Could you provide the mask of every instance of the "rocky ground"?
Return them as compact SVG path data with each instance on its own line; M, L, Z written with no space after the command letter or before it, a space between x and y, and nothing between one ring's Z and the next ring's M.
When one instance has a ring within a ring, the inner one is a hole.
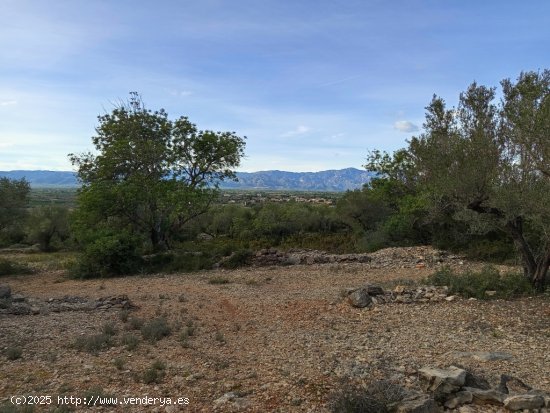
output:
M377 285L400 296L440 265L448 264L458 269L480 266L426 247L384 250L364 259L306 259L280 265L251 267L232 271L220 270L181 275L135 276L115 279L79 281L66 279L61 271L49 271L23 276L1 278L0 283L10 285L13 304L26 309L14 314L5 308L0 314L0 406L16 395L52 396L56 405L58 395L93 398L99 395L118 397L180 397L190 399L186 406L105 406L92 408L97 411L219 412L325 412L344 382L368 384L382 379L412 389L422 388L420 368L458 366L485 378L496 387L503 373L542 391L550 392L550 301L547 296L511 300L471 301L459 297L447 300L444 291L422 290L431 296L407 300L385 299L360 309L350 304L350 292L367 284ZM138 324L165 317L172 332L156 341L144 339ZM467 405L460 412L505 411L503 407ZM103 332L109 337L104 343L98 336ZM91 407L78 407L75 411L90 411ZM50 411L45 406L34 411Z

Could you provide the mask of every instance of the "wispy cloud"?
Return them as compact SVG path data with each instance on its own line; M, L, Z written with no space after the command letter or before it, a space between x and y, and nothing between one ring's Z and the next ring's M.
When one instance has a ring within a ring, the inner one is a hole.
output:
M281 135L281 137L290 137L307 134L311 129L310 127L303 125L299 125L294 129L290 131L286 132Z
M419 130L419 127L413 123L409 121L403 120L399 121L394 122L394 129L398 130L398 131L406 133L410 133L415 132Z
M0 106L3 106L1 107L16 105L18 103L17 100L0 100Z

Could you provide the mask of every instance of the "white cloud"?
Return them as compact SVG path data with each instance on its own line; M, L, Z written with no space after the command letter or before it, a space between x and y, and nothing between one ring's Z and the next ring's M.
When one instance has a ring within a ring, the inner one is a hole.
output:
M281 135L283 137L289 137L306 134L308 132L312 129L308 127L303 125L299 125L298 127L290 131L286 132Z
M16 105L18 103L17 100L4 100L0 101L0 106L3 106L1 107Z
M415 132L419 130L418 126L409 121L402 120L400 121L396 121L394 124L394 129L395 129L401 132L408 133Z

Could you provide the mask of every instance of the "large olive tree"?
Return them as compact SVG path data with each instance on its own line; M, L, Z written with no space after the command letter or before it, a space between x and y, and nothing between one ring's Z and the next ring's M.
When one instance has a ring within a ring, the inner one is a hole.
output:
M443 99L435 95L427 110L423 134L410 140L408 150L412 166L409 171L435 207L455 210L458 217L469 223L471 229L480 232L499 228L507 232L514 242L521 257L525 274L536 288L543 290L550 264L550 70L522 73L516 81L506 80L502 82L502 97L496 102L496 88L490 88L473 83L460 97L457 108L447 108Z
M117 106L112 112L98 117L99 123L93 141L96 153L70 154L72 162L78 169L78 176L82 184L78 197L78 209L75 215L75 226L84 240L91 229L104 228L118 228L148 241L153 250L168 248L171 238L192 218L206 211L221 180L235 178L234 168L238 166L244 153L245 140L232 132L219 132L200 130L184 116L171 121L164 110L152 111L146 108L140 96L132 92L130 100Z

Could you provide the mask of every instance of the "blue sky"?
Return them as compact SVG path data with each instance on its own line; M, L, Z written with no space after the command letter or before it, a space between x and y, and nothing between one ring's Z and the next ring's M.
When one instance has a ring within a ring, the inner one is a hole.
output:
M246 158L242 161L241 171L271 170L312 171L362 166L369 149L393 150L405 146L405 140L418 133L424 119L424 109L435 92L454 105L458 96L472 81L495 86L504 78L516 78L522 70L536 70L550 67L550 4L547 0L513 1L427 0L423 1L233 0L170 1L110 0L1 0L0 25L0 170L23 169L71 170L67 153L89 151L98 115L113 108L113 102L127 98L129 91L139 91L150 109L165 108L172 117L186 115L202 129L229 130L247 138Z

